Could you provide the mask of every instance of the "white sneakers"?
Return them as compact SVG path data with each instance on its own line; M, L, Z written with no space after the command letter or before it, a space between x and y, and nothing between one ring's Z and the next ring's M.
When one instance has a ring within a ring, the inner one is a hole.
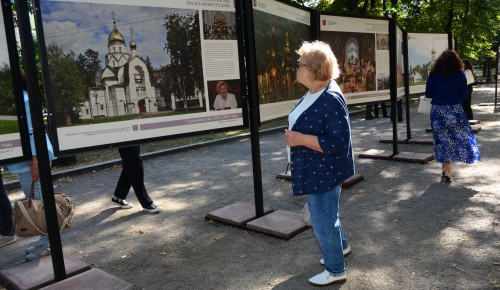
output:
M344 282L346 281L346 274L345 272L339 273L331 273L327 270L325 270L325 271L309 279L309 282L314 285L321 286L328 285L328 284ZM351 254L351 249L349 245L344 249L343 250L343 256L347 256ZM321 257L320 262L323 266L324 264L324 259L322 258Z
M329 284L342 282L346 281L346 274L345 272L339 273L330 273L330 272L326 270L321 273L309 279L309 282L314 285L321 286L327 285Z
M118 205L122 208L124 209L128 209L133 207L133 204L131 203L129 203L124 199L119 198L115 196L113 196L111 200L113 202Z

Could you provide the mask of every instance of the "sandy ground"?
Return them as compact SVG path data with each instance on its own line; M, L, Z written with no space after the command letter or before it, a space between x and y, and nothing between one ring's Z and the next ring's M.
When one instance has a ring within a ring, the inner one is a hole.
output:
M237 202L254 203L254 191L250 139L236 141L152 158L145 159L146 185L152 198L163 208L160 214L144 214L132 192L127 200L136 206L126 210L119 209L109 202L121 169L116 166L90 173L58 177L54 181L56 191L64 192L75 201L77 209L73 227L62 234L63 252L134 284L136 289L315 289L306 280L324 269L319 263L320 251L310 228L287 241L274 237L205 220L206 213ZM484 161L474 165L457 164L454 168L455 181L450 186L440 183L440 165L434 161L424 164L356 158L356 171L366 177L364 181L342 191L340 209L341 219L352 248L352 254L346 259L347 283L329 286L322 289L489 289L500 288L500 246L499 225L500 193L498 179L500 171L500 119L491 106L480 106L476 104L494 102L493 85L476 87L473 97L475 119L481 120L482 130L476 134ZM286 154L283 138L283 131L278 131L260 136L264 206L299 213L304 203L304 198L292 197L290 182L274 178L286 169ZM360 114L351 116L355 156L369 149L392 150L392 144L380 144L378 140L392 138L391 123L385 118L367 121ZM25 248L35 242L35 238L20 238L17 242L0 249L0 267L5 268L23 260ZM416 113L415 105L411 112L412 138L430 136L425 130L429 125L428 116ZM399 144L399 151L433 153L432 145L413 145ZM9 191L12 200L23 197L20 189ZM401 123L399 133L404 138L407 134Z

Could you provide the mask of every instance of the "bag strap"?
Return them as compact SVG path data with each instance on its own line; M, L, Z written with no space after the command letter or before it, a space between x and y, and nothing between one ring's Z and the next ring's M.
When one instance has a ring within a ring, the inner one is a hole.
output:
M73 210L71 212L62 223L60 227L60 232L62 232L62 231L66 226L69 221L70 217L71 218Z
M35 183L37 182L33 179L32 178L32 183L30 189L30 195L28 201L28 208L31 208L32 204L32 199L34 199Z
M36 230L42 234L47 235L47 233L46 233L41 230L37 226L33 221L31 217L27 211L22 201L18 201L15 203L18 203L18 209L19 207L23 215L26 219Z
M62 231L66 226L70 219L73 215L75 210L75 208L72 203L71 206L71 210L67 217L62 222L62 223L60 227L60 232L62 232ZM63 195L64 197L64 194L60 194Z

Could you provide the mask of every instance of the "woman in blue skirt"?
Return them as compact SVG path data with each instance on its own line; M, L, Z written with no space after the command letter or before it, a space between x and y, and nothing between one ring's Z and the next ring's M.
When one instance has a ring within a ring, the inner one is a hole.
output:
M442 172L441 181L447 183L452 182L452 163L459 162L470 164L481 160L479 149L468 119L462 108L461 104L467 97L467 82L466 77L463 71L464 64L456 52L451 50L445 50L432 65L426 84L426 97L432 99L431 104L432 104L430 116L433 134L434 148L436 161L442 163Z

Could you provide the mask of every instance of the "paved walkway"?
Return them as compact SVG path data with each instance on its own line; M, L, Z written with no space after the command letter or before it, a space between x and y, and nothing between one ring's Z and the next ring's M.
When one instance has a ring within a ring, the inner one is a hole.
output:
M243 139L145 160L146 186L154 200L161 206L162 212L155 215L142 213L133 194L127 199L136 206L127 210L118 209L109 201L121 169L116 166L90 173L59 177L54 181L55 189L72 197L78 207L73 227L62 234L63 252L136 285L136 289L317 289L307 283L307 279L324 270L319 263L320 252L311 229L288 241L204 220L206 213L234 203L254 201L250 139ZM356 171L364 175L365 181L342 191L340 214L354 253L346 259L347 283L322 289L491 289L500 287L500 237L499 223L500 193L498 179L500 171L500 119L491 106L477 106L477 103L494 103L494 85L476 87L473 97L475 118L481 121L482 130L476 134L484 161L474 165L457 164L454 168L455 181L450 186L440 183L440 164L433 162L422 164L356 158ZM264 203L266 207L300 213L305 198L292 197L290 182L274 178L286 168L286 151L284 147L283 134L280 130L260 137ZM369 149L392 149L392 144L379 144L378 140L392 138L392 127L387 118L364 121L362 114L351 117L355 156ZM17 242L0 249L0 268L23 261L24 251L36 238L20 238ZM429 125L428 116L419 114L412 107L412 137L431 136L424 131ZM433 153L432 145L399 145L399 151ZM20 198L23 194L18 189L9 191L12 199ZM404 126L400 125L400 136L405 136Z

